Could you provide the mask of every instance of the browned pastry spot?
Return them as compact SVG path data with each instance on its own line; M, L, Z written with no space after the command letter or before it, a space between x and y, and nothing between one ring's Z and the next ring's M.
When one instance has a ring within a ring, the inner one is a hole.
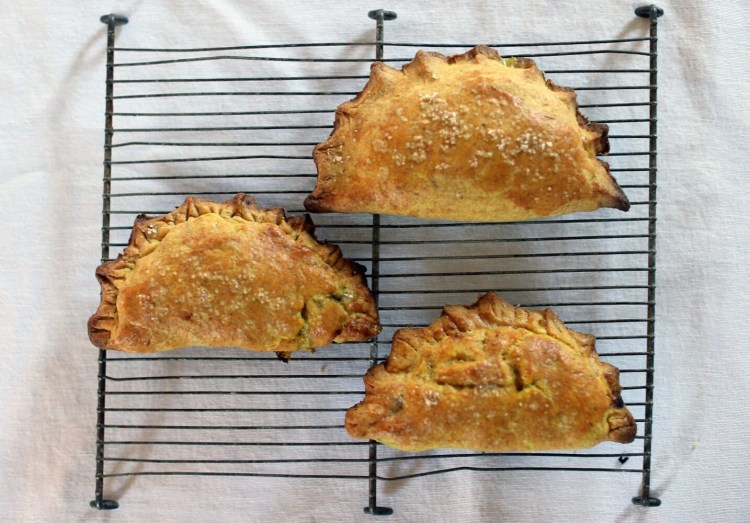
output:
M471 306L446 306L440 318L428 327L420 329L401 329L394 335L391 353L386 362L372 367L365 376L365 399L347 412L345 426L351 437L374 439L394 448L413 451L441 448L455 448L485 451L524 451L587 448L604 441L632 442L636 432L636 422L622 402L617 368L600 361L594 347L594 337L568 329L550 309L540 312L514 307L493 293L487 293Z
M316 348L332 342L364 341L375 336L380 330L375 302L367 286L361 267L343 257L338 246L318 242L314 235L314 227L308 216L287 219L282 209L259 209L252 198L240 194L222 204L190 197L174 211L162 217L136 219L128 246L117 259L101 265L96 272L102 291L101 304L88 323L90 340L98 347L139 353L162 351L194 345L214 347L231 346L260 351L274 351L287 357L291 351Z
M414 60L398 70L379 62L372 64L370 81L356 98L337 107L333 134L313 150L318 173L317 186L304 202L308 210L319 212L366 212L473 221L516 221L609 207L628 210L628 200L611 175L607 164L598 160L595 154L608 152L607 125L590 123L578 110L575 92L547 81L531 59L505 60L493 50L481 45L464 54L446 57L438 53L419 51Z

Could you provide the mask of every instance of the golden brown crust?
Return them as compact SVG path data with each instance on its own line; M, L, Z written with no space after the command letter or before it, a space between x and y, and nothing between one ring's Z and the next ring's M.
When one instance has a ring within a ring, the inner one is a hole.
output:
M99 308L88 322L89 337L96 347L134 352L154 352L189 346L234 346L253 350L286 353L302 349L312 349L333 342L363 341L374 337L380 330L376 306L365 280L362 267L344 258L338 246L317 242L310 216L286 218L283 209L258 209L252 198L240 194L222 204L190 197L174 211L164 216L148 219L141 215L135 222L128 246L117 259L101 265L95 273L103 291Z
M628 200L609 172L607 164L598 160L595 154L608 152L607 125L590 123L578 110L575 93L546 80L531 59L517 59L511 66L492 49L480 45L467 53L446 57L438 53L421 51L400 71L377 61L371 67L371 78L358 96L337 108L334 129L328 140L315 147L314 157L318 171L317 186L304 202L307 210L319 212L365 212L477 221L505 221L522 220L609 207L628 210Z
M372 367L365 376L365 399L347 412L345 426L351 436L376 440L395 448L414 451L438 448L458 448L485 451L522 451L587 448L604 441L627 443L635 439L636 423L622 402L617 368L599 361L594 345L594 337L567 329L551 310L529 311L511 305L492 293L487 293L470 307L446 306L441 317L428 327L421 329L401 329L394 335L391 353L386 362Z

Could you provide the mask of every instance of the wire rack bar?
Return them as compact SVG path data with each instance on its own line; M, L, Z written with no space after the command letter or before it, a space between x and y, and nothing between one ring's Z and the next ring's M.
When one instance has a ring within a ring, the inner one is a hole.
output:
M170 128L157 127L153 128L119 128L115 130L120 133L125 132L194 132L198 131L202 132L250 130L279 130L302 129L331 129L332 125L284 125L282 126L233 126L211 127L189 127L185 128L181 127L177 128L174 127Z
M116 116L140 117L147 116L245 116L264 115L313 114L333 113L335 109L331 109L291 110L250 111L215 111L193 112L151 112L147 111L133 112L116 112L108 113ZM649 122L649 118L637 118L635 119L590 120L595 123L614 123L637 122Z
M299 395L309 396L316 395L361 395L363 392L363 390L346 391L296 390L285 390L281 391L273 390L249 391L243 390L191 390L187 391L167 390L139 390L117 391L109 391L106 393L110 396L120 395L123 396L149 395L153 396L180 395L228 395L232 396L251 395L257 396L268 395L290 395L294 396Z
M156 93L133 94L113 96L113 99L121 99L156 98L201 96L202 97L209 96L352 96L358 95L358 91L196 91L194 92L178 92ZM595 91L618 90L649 90L654 87L647 85L637 86L571 86L578 91Z
M222 362L263 361L267 362L274 361L274 358L266 357L257 357L249 356L245 357L201 356L168 357L162 356L147 356L145 357L110 357L106 360L110 362L131 363L149 361L203 361ZM581 324L614 323L645 323L649 320L640 318L636 319L618 319L609 320L593 320L565 321L568 325ZM327 362L344 361L348 362L355 361L370 361L370 357L344 357L322 356L320 357L304 357L304 361L322 361ZM412 325L406 321L405 323L382 323L383 328L398 328ZM647 352L626 352L608 353L600 352L599 354L603 356L610 355L642 355ZM600 337L598 339L612 339L615 337ZM114 381L128 381L120 379ZM283 375L285 378L289 375Z
M278 358L274 356L246 356L238 357L216 356L152 356L130 357L113 357L109 356L108 361L130 362L155 360L166 361L200 361L204 360L227 361L274 361ZM303 358L308 361L350 361L355 357L313 356L308 356ZM361 357L360 360L365 361L369 361L369 357Z
M340 47L361 46L365 47L374 46L390 47L449 48L472 48L476 43L459 44L455 43L447 44L400 42L376 42L332 42L276 44L215 47L189 48L116 48L115 50L122 52L165 52L169 53L190 52L209 52L239 50L301 48L318 47ZM491 47L498 47L502 48L509 47L570 46L582 45L628 43L650 41L651 37L643 37L639 38L604 39L596 40L570 41L527 43L491 43L485 44Z
M597 305L603 306L606 305L612 305L647 306L654 303L650 301L582 301L578 302L552 302L522 303L521 306L528 308L546 308L575 307ZM438 311L442 309L442 306L426 306L422 307L416 306L380 306L381 311L416 311L431 310ZM470 292L466 294L476 294Z
M261 130L291 130L296 129L301 130L322 129L331 130L332 126L328 124L321 125L286 125L264 126L233 126L211 127L173 127L169 128L161 127L117 128L112 130L121 133L181 132L189 133L198 132L256 131ZM650 119L630 119L612 120L602 119L598 120L591 120L592 123L617 123L650 122ZM649 139L651 135L609 135L610 139L615 140L631 138ZM195 113L153 113L146 115L141 114L137 116L151 116L168 115L172 116L195 115ZM309 110L294 113L289 112L273 114L310 114ZM293 142L285 142L278 145L298 145ZM625 107L624 103L616 105L610 105L607 107ZM247 142L233 142L228 145L245 144ZM123 116L123 113L114 113L110 114ZM205 115L215 115L215 113L201 113ZM640 103L635 105L644 106L649 104ZM602 104L596 107L604 107ZM320 111L326 113L330 111Z
M306 110L281 110L259 111L218 111L196 112L149 112L145 111L139 112L116 112L111 114L119 116L129 116L133 117L148 116L234 116L257 115L272 115L295 114L308 114L331 113L334 109L314 109Z
M627 235L614 235L582 236L564 236L548 237L526 238L496 238L474 239L438 240L391 240L389 241L381 240L380 245L435 245L458 244L495 243L518 243L537 242L560 241L601 240L627 239L638 238L649 238L649 234ZM371 241L356 240L332 239L331 241L340 245L351 245L356 244L369 245ZM269 194L289 194L289 192L266 193ZM106 244L113 246L123 246L127 244Z
M240 426L226 425L222 426L204 425L141 425L119 424L105 424L104 428L139 429L183 430L296 430L319 429L342 429L344 425L302 425L280 426L267 426L263 425L247 426Z
M119 133L128 132L216 132L246 130L277 130L300 129L332 129L331 123L321 125L294 125L272 126L242 126L186 127L166 127L116 128L112 130ZM111 112L110 115L129 116L186 116L205 115L209 116L220 115L260 115L333 113L334 109L315 111L306 110L282 111L264 111L225 113L130 113ZM639 102L637 103L597 104L589 104L588 107L619 107L650 106L649 102ZM650 119L632 119L610 120L590 120L595 123L650 122ZM206 93L191 93L197 95L202 95ZM615 134L609 138L617 138Z
M340 408L336 409L332 408L258 408L254 409L240 408L149 408L105 408L104 410L108 412L234 412L238 413L245 412L345 412L347 408Z
M436 228L445 229L470 227L497 227L518 226L520 222L500 222L496 223L484 222L465 222L461 223L381 223L380 229L423 229ZM531 220L523 222L523 225L535 225L568 224L572 223L587 224L614 222L620 223L631 222L640 222L649 221L648 217L640 218L578 218ZM345 229L369 229L369 225L338 222L333 222L326 225L328 229L338 228ZM131 230L133 226L113 226L105 227L109 230ZM144 211L124 211L133 214L142 214ZM211 176L208 178L220 178L233 177L229 176ZM297 177L297 175L289 173L288 177ZM641 188L650 188L648 184L640 187ZM160 178L157 179L173 179L173 177ZM159 211L148 211L147 214ZM235 177L245 177L245 175L239 175ZM276 177L276 175L262 175L267 176ZM278 176L283 178L283 173ZM161 196L165 193L157 193Z
M294 478L319 479L370 479L369 475L318 474L289 474L238 472L206 472L184 471L160 471L156 472L120 473L106 474L107 478L138 476L214 476L247 477ZM553 467L545 467L541 466L533 467L528 466L522 467L491 467L464 466L460 467L453 467L426 472L391 476L375 476L378 481L390 481L412 479L446 473L462 471L487 472L512 471L554 471L560 469ZM642 469L638 469L594 467L567 467L565 470L579 472L607 472L630 473L643 473ZM382 509L387 507L378 507Z
M153 79L145 78L114 80L111 82L124 84L131 83L181 83L204 82L250 82L257 81L261 82L272 81L289 81L312 80L341 80L352 79L365 80L370 77L367 75L324 75L322 76L281 76L243 77L231 77L191 78L161 78Z
M186 63L218 61L250 61L273 62L320 63L330 64L335 63L370 63L372 59L364 58L325 58L321 57L311 58L287 57L253 56L219 55L220 56L197 57L163 60L152 60L136 62L124 62L115 64L115 67L132 67ZM596 50L540 53L512 53L512 56L522 58L535 58L601 54L616 55L651 56L648 52L608 49L598 49ZM401 57L382 60L387 63L397 63L410 62L414 57Z
M312 380L331 379L357 379L361 378L361 374L355 374L307 375L266 375L262 374L250 375L230 375L180 375L158 376L135 376L123 378L118 378L111 376L106 377L107 380L119 382L181 380L182 381L215 379L220 380L255 379L288 379L303 380L308 379ZM644 339L648 336L609 336L597 338L603 340L636 339ZM621 373L649 372L653 369L630 369L620 368ZM635 353L634 355L641 355L644 353ZM600 355L607 357L607 353ZM620 355L624 353L613 353Z
M350 441L338 442L334 441L314 442L269 442L247 441L170 441L148 440L108 440L104 442L109 445L150 445L173 446L220 446L241 447L245 446L258 447L348 447L352 446L357 447L364 447L368 445L368 442Z
M200 78L196 77L180 78L151 78L115 79L111 82L115 84L162 83L201 83L254 82L281 81L322 80L365 80L369 79L369 75L330 75L328 76L279 76L275 77L271 76L251 77L220 77ZM650 72L649 69L546 69L545 74L581 74L604 73L611 74L646 73ZM651 86L646 86L643 88L648 88Z
M279 378L296 379L330 379L353 378L361 378L361 374L341 374L319 375L291 374L251 374L233 375L223 374L215 375L208 374L204 375L185 375L163 376L139 376L120 378L106 375L106 379L114 381L132 381L155 380L169 380L173 379L186 380L217 379L275 379Z
M562 452L558 453L542 452L536 452L532 454L526 453L474 453L440 454L397 456L378 458L378 462L383 463L443 459L456 459L480 457L486 458L493 457L527 457L531 456L539 458L568 458L579 459L609 457L615 458L626 457L641 457L645 454L632 452L624 453L582 453ZM194 459L164 459L142 458L118 458L106 457L105 461L131 462L148 463L211 464L229 464L244 463L253 464L266 463L270 464L287 463L368 463L368 458L326 458L304 459L265 459L243 460L216 460Z

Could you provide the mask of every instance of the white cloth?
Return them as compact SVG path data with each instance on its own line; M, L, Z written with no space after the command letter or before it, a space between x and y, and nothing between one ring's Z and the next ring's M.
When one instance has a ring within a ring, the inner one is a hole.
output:
M3 215L0 246L1 334L4 346L0 384L0 514L8 521L371 521L362 511L367 499L365 481L159 476L120 481L106 496L120 501L122 507L113 513L93 511L96 385L96 352L86 337L86 320L97 305L99 289L92 275L99 258L106 27L97 18L110 11L127 15L131 23L118 30L117 47L189 47L312 41L371 41L374 23L365 16L369 9L384 7L398 12L398 19L387 26L387 40L467 43L625 38L647 36L647 22L632 16L638 2L532 1L402 2L240 1L170 2L115 1L108 4L30 0L6 9L0 23L2 118L0 136L4 173L0 180ZM647 510L629 503L638 486L638 475L524 472L488 473L458 472L380 485L380 502L396 510L390 521L746 521L750 508L749 439L750 354L744 322L748 311L748 230L744 221L750 202L747 189L750 106L747 48L750 7L741 1L683 3L664 0L659 29L659 154L656 375L652 490L664 504ZM359 464L355 474L367 473Z

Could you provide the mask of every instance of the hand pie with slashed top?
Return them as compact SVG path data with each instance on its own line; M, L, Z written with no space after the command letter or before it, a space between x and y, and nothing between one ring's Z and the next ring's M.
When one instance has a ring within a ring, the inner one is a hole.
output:
M453 448L486 451L525 451L587 448L605 441L630 443L636 435L636 422L621 400L617 367L599 361L594 345L594 337L567 329L550 309L540 312L530 311L510 305L493 293L488 293L471 307L447 306L439 319L426 328L400 329L394 336L390 355L385 363L372 367L365 376L365 399L346 413L345 427L352 437L373 439L397 449L416 451L440 448Z
M608 152L607 125L590 123L578 110L575 92L547 81L531 59L504 59L491 48L479 46L464 54L446 57L438 53L419 51L414 60L398 70L379 62L372 64L370 79L359 96L337 108L332 136L315 148L314 157L318 171L317 186L304 202L308 210L317 212L376 213L471 221L509 221L524 220L608 207L629 210L628 199L610 174L607 164L598 160L595 154Z
M226 202L220 203L190 197L174 211L164 216L147 219L141 216L135 223L128 247L117 259L103 264L95 271L102 288L101 304L88 323L90 340L98 347L139 353L163 351L188 346L233 346L259 351L275 351L283 355L296 350L312 349L334 342L364 341L380 332L376 306L363 275L363 268L344 258L339 247L316 241L314 227L308 216L287 219L282 209L259 209L250 197L241 194Z

